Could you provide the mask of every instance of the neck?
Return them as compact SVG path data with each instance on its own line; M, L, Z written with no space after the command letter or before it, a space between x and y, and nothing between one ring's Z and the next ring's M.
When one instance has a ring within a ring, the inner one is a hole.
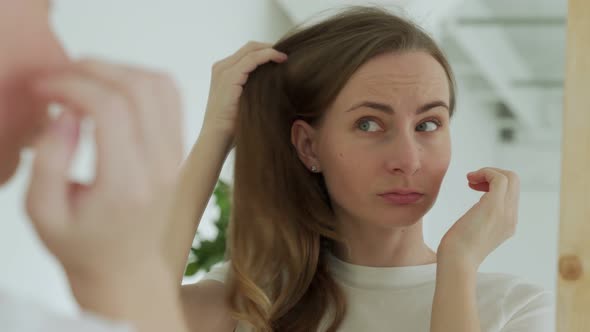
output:
M347 243L334 243L333 254L340 260L357 265L380 267L395 267L431 264L436 262L436 253L425 244L423 237L422 218L419 221L410 225L398 226L385 228L381 227L367 227L366 223L339 222L339 232Z

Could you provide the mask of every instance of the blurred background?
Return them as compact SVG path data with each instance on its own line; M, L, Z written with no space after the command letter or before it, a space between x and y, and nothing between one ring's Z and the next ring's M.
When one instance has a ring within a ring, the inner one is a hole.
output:
M494 166L514 170L520 175L522 183L519 226L515 235L487 258L479 271L518 275L551 291L555 291L559 208L561 131L567 4L565 0L392 0L388 1L282 0L234 0L202 1L176 0L165 1L113 0L90 1L56 0L50 18L58 35L72 57L94 56L116 61L152 67L171 73L180 85L184 100L185 151L187 155L200 130L207 100L211 67L214 62L229 55L250 40L273 42L294 26L332 12L326 10L351 4L362 5L376 4L410 17L428 30L438 41L448 56L458 80L458 108L452 123L453 159L436 204L425 218L425 234L428 244L435 249L446 230L482 196L467 187L466 173L487 166ZM60 267L44 250L24 215L23 199L31 156L25 156L25 161L14 180L0 191L0 286L67 313L76 309ZM199 230L202 239L213 239L218 235L214 222L220 218L220 209L212 198ZM73 172L80 178L92 173L92 144L84 142ZM229 157L220 177L231 184L233 158ZM202 274L197 273L184 282L196 282Z

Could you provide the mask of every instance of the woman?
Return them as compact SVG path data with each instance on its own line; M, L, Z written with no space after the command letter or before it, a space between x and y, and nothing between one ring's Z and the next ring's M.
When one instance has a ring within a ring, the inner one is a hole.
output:
M451 68L435 42L417 26L382 10L358 7L288 35L273 46L251 43L213 67L212 89L202 132L183 170L169 241L169 255L180 275L191 240L228 151L235 141L236 155L232 213L226 264L206 275L205 280L182 290L186 317L194 330L221 331L243 331L253 328L258 331L470 331L551 331L551 296L541 290L509 276L478 274L477 269L486 256L515 232L519 191L518 177L512 172L488 167L466 175L471 188L486 193L445 235L435 253L423 241L422 218L434 204L451 158L450 121L455 109L455 90Z

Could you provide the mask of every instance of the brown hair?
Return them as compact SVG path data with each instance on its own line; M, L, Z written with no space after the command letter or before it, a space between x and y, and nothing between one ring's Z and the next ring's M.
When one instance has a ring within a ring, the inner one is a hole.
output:
M240 321L249 323L258 331L317 331L323 318L327 320L326 331L335 331L341 323L346 311L346 301L343 293L329 272L325 254L329 242L339 240L328 194L321 175L310 172L300 160L291 140L291 126L295 120L302 119L313 125L319 120L354 72L362 65L375 56L389 52L426 51L444 67L450 84L450 106L452 115L455 105L455 84L451 69L443 53L432 39L416 25L382 9L371 7L352 7L330 18L290 33L275 44L274 48L287 54L290 58L283 64L270 63L262 65L251 74L240 99L236 137L235 166L232 215L228 235L228 257L231 266L228 280L229 298L234 317Z

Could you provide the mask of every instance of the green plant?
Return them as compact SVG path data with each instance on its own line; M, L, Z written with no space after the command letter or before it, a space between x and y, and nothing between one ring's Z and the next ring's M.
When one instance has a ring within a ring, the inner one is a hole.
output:
M230 187L226 182L219 180L215 188L213 195L215 199L215 204L219 207L220 211L219 217L214 223L218 232L216 238L212 240L205 240L197 233L195 237L198 242L196 246L191 248L192 255L190 255L184 274L186 276L191 276L195 274L199 271L203 271L208 272L212 266L224 259L226 244L226 232L229 221L230 211Z

